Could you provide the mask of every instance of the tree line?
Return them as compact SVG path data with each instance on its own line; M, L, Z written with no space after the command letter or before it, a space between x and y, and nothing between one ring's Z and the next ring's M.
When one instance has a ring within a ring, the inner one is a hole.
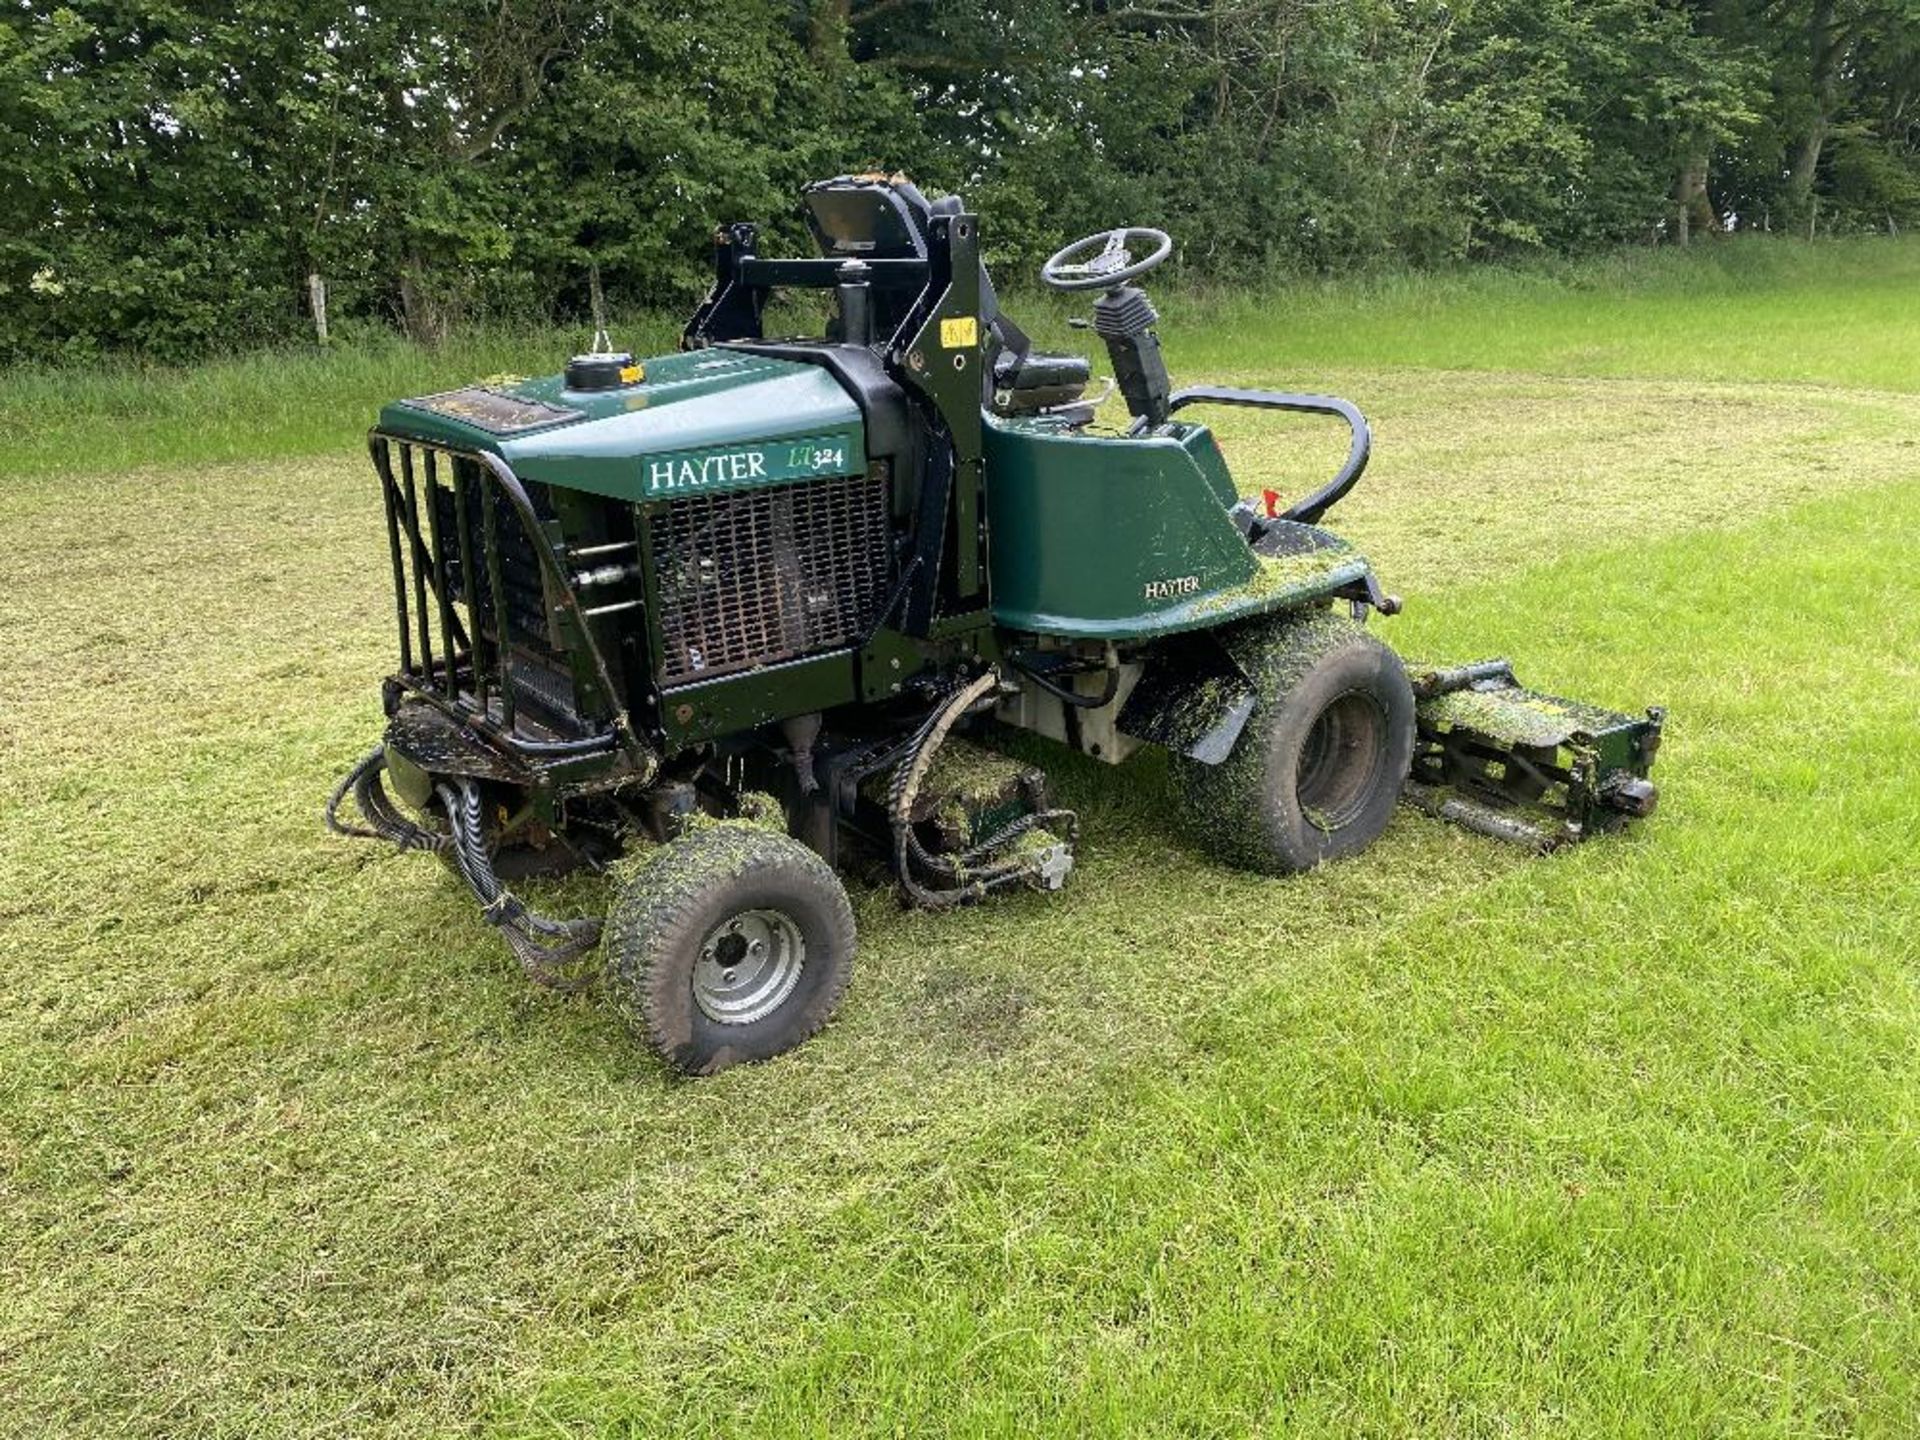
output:
M1234 283L1279 270L1325 271L1689 241L1732 227L1811 235L1920 224L1920 0L730 0L724 5L673 0L13 0L0 31L0 361L76 358L119 349L170 359L311 336L318 278L336 331L392 325L428 342L481 318L582 317L601 291L613 307L684 303L702 288L710 226L719 219L767 218L776 244L801 245L792 196L809 179L865 169L905 170L932 193L960 190L982 214L990 258L1026 268L1065 239L1121 221L1160 225L1178 236L1187 274Z

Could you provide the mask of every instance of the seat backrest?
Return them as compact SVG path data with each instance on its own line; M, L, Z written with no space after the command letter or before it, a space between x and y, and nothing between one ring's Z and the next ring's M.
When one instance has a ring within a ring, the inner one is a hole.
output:
M965 200L954 194L930 201L903 175L868 174L817 181L802 192L808 223L823 255L829 258L881 258L926 259L928 252L927 235L932 217L965 213ZM1025 356L1032 344L1023 331L1001 311L984 260L980 267L981 317L991 336L991 352L983 373L983 397L992 395L996 368ZM876 318L885 334L902 317L888 305L876 308Z
M931 207L923 195L903 177L841 176L809 185L803 192L809 226L824 256L831 258L882 258L923 259L927 257L926 229Z

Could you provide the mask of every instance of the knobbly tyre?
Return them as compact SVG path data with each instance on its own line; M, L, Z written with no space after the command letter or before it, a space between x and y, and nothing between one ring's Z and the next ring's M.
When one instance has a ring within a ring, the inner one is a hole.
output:
M1078 825L1050 796L1044 771L987 749L990 718L1117 764L1142 744L1164 747L1206 841L1233 864L1287 873L1363 850L1404 797L1443 817L1542 849L1616 829L1653 809L1660 711L1635 718L1521 689L1505 661L1409 669L1364 623L1397 610L1360 553L1318 523L1363 475L1371 442L1365 419L1344 399L1275 391L1171 386L1142 280L1173 248L1163 232L1127 226L1068 245L1041 268L1049 287L1086 293L1131 423L1097 424L1087 357L1039 352L1000 307L979 256L979 221L956 196L930 202L904 179L863 176L817 182L802 197L822 258L762 258L751 224L716 232L713 287L670 356L581 355L553 378L475 386L388 405L371 435L395 595L399 667L383 684L386 732L332 796L330 825L445 858L534 979L565 987L603 977L640 1032L672 1067L703 1073L785 1052L820 1028L841 1000L855 952L855 925L837 869L858 847L884 856L906 902L941 909L1019 886L1058 890L1073 867ZM1348 458L1327 484L1289 506L1241 501L1212 433L1189 414L1216 405L1337 416L1352 431ZM616 879L606 920L539 915L510 888L527 876L612 867ZM762 307L777 287L831 288L835 313L822 338L766 338Z

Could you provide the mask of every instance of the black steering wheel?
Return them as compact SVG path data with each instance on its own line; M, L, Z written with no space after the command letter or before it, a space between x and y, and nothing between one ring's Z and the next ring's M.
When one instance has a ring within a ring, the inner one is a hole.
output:
M1048 259L1041 268L1041 279L1050 287L1064 292L1117 288L1157 268L1172 253L1173 241L1164 231L1147 227L1129 226L1089 235L1064 247ZM1135 261L1131 247L1136 240L1154 247L1145 258ZM1096 247L1102 247L1092 258L1077 261L1072 258Z

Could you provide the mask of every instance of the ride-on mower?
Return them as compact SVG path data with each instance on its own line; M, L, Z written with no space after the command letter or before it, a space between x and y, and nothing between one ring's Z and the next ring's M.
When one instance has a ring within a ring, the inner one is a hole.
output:
M535 980L570 987L599 974L669 1065L700 1073L784 1052L816 1031L840 1003L855 951L854 919L836 869L860 846L885 859L907 903L940 909L1018 886L1058 890L1073 867L1079 829L1036 767L987 748L996 725L1031 730L1108 763L1163 746L1204 841L1230 862L1270 873L1296 872L1368 846L1404 797L1443 817L1544 849L1613 829L1651 811L1661 712L1635 718L1522 690L1505 661L1410 670L1364 623L1398 609L1359 552L1318 523L1362 476L1371 436L1357 408L1330 396L1170 385L1142 279L1172 252L1165 233L1133 226L1087 237L1052 256L1040 278L1057 291L1098 293L1091 318L1131 422L1098 424L1086 357L1039 352L1000 307L979 256L979 221L956 196L930 202L904 179L864 175L814 183L802 198L822 258L763 259L750 224L716 233L713 285L673 354L641 361L599 345L552 378L478 385L386 406L369 442L385 505L400 666L383 684L387 729L328 804L334 828L442 855ZM1348 458L1329 482L1291 505L1241 499L1212 433L1189 413L1214 405L1336 416L1352 429ZM613 867L608 919L545 917L509 888L525 876ZM830 288L835 303L824 339L766 338L763 309L777 287Z

